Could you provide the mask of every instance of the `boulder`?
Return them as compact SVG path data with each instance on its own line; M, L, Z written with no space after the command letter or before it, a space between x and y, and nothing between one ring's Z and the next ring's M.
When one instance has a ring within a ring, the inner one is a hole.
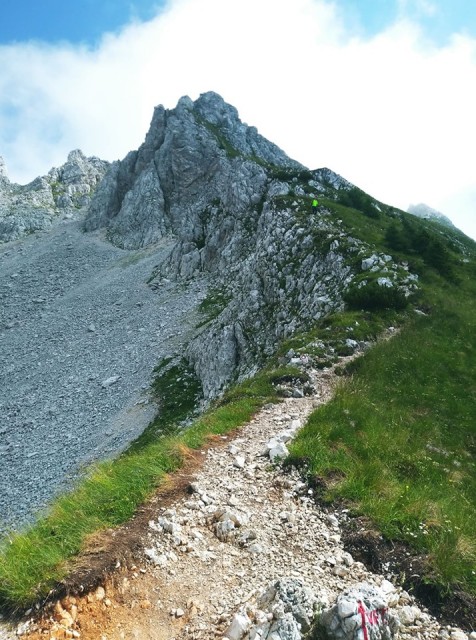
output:
M392 640L397 638L398 631L400 624L396 616L390 613L384 592L372 585L366 583L362 583L340 594L335 605L323 611L317 624L319 629L326 633L329 640Z

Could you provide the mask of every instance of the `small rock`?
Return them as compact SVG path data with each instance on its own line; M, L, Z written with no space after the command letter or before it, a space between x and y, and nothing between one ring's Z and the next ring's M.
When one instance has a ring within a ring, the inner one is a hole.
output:
M107 388L115 384L120 380L121 376L117 375L115 375L101 382L101 386L104 388Z
M247 615L241 614L235 614L235 615L230 625L223 636L229 640L240 640L248 630L251 624L250 620Z
M243 456L237 456L234 458L233 465L234 467L239 469L243 469L245 466L245 457Z
M167 562L167 556L164 554L159 554L156 549L152 548L144 549L144 553L154 565L162 567L166 566Z
M289 451L284 443L279 443L269 451L269 456L271 461L274 462L278 459L281 458L287 457L289 455Z
M95 599L98 601L103 601L106 595L105 589L101 586L99 586L96 590L95 595L94 593Z
M264 553L264 548L261 544L257 543L253 543L248 547L248 551L253 554L260 554Z
M410 626L414 624L421 614L421 612L419 608L415 606L410 606L406 605L398 612L398 616L401 623L406 626Z

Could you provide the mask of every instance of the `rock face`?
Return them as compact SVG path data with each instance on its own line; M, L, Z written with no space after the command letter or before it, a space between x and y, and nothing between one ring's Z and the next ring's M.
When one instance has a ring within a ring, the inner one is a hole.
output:
M86 158L80 150L70 152L66 163L59 168L54 168L45 176L37 178L28 185L18 185L9 181L4 161L0 156L0 242L6 242L49 227L56 222L66 218L74 218L84 213L98 184L110 164L95 157Z
M109 239L115 244L124 248L138 248L155 242L166 234L175 234L185 242L203 246L216 227L217 221L224 212L238 223L262 200L266 190L267 166L298 168L302 166L287 157L280 149L259 135L256 129L241 123L235 108L225 103L219 95L210 92L202 95L195 103L186 97L182 98L175 109L170 111L160 106L155 109L150 129L142 146L136 151L129 153L123 161L114 163L95 196L85 223L85 230L107 227ZM234 228L223 229L229 237Z
M319 318L343 307L343 295L354 279L353 265L357 256L367 257L372 254L363 243L345 233L339 220L322 206L318 215L311 215L311 202L314 197L338 198L338 191L350 189L354 186L327 168L309 171L239 119L237 110L211 91L193 102L187 97L182 98L175 109L169 111L160 106L155 109L150 129L141 147L113 165L96 191L84 224L85 231L104 227L111 242L123 248L139 248L156 242L164 236L175 236L176 244L169 259L156 274L151 286L160 288L162 279L188 280L205 274L213 280L221 304L213 304L213 313L204 319L203 328L190 344L186 354L202 382L205 398L215 397L230 381L253 372L265 356L273 352L278 342ZM379 273L390 286L403 286L397 266L390 262L378 266Z

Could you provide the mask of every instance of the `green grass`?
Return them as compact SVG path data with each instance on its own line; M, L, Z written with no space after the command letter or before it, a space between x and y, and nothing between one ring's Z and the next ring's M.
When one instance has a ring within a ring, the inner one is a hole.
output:
M306 462L311 478L328 479L325 500L345 499L352 505L355 512L368 515L388 538L406 541L429 555L431 580L445 589L460 587L476 595L476 477L474 460L476 452L476 286L474 278L462 268L460 272L460 284L457 289L431 273L425 288L425 299L431 308L428 316L414 317L392 341L381 343L357 362L353 376L342 384L332 402L313 413L292 447L290 462L300 465Z
M180 377L180 365L166 369L168 363L164 363L166 382L160 386L165 408L163 416L166 435L162 435L157 421L155 432L137 442L117 460L105 462L94 467L86 478L70 493L56 500L47 514L25 532L12 534L0 544L0 608L6 612L25 609L42 599L67 575L70 561L81 551L91 533L117 526L131 518L137 509L163 481L166 475L182 465L187 447L194 449L202 446L210 435L226 433L246 423L264 403L277 401L273 381L284 375L298 375L294 368L270 368L230 390L223 398L194 422L190 428L180 433L170 428L174 417L179 421L194 404L196 388L192 383L188 389L189 399L186 410L175 404L176 390L171 383L173 376Z
M223 289L216 288L210 290L207 295L202 301L199 306L198 309L202 316L202 319L196 328L198 328L207 324L220 315L220 314L227 306L231 299L231 295Z

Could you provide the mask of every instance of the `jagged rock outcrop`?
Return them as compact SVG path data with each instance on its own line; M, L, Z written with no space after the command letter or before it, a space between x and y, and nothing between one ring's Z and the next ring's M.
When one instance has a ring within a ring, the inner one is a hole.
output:
M143 145L120 162L114 163L97 190L84 223L86 231L104 227L111 242L123 248L140 248L171 235L178 240L169 258L158 270L151 286L160 288L161 278L187 280L204 274L211 277L223 303L188 346L186 355L202 382L205 398L213 398L231 381L254 371L268 354L273 353L279 341L306 327L317 319L343 307L343 294L352 283L358 258L366 259L371 253L363 243L345 233L339 220L322 206L318 216L311 215L310 204L315 195L338 199L339 191L352 189L353 185L327 168L311 171L294 160L239 119L237 110L212 91L193 102L185 96L172 111L157 107ZM397 265L383 265L382 274L389 286L400 286L401 276Z
M74 218L84 213L98 184L110 164L95 157L86 158L80 150L73 150L68 156L67 162L60 167L51 169L46 176L39 177L27 185L18 185L9 181L4 161L0 157L0 242L7 242L36 231L44 229L65 218Z
M325 631L324 636L330 640L359 640L363 638L367 640L391 640L398 637L400 622L397 616L389 611L388 601L383 591L372 585L364 583L348 589L339 595L336 604L322 613L319 622L320 627Z
M114 163L95 195L85 222L86 231L107 226L108 236L113 243L124 248L138 248L157 241L166 234L176 234L181 240L203 246L216 225L216 212L221 211L238 222L262 201L266 187L268 166L299 169L301 165L287 157L280 149L261 136L256 129L241 123L235 108L227 104L216 93L208 92L193 103L188 97L182 98L175 109L170 111L160 106L155 109L150 129L142 146L136 151L129 153L123 161Z

